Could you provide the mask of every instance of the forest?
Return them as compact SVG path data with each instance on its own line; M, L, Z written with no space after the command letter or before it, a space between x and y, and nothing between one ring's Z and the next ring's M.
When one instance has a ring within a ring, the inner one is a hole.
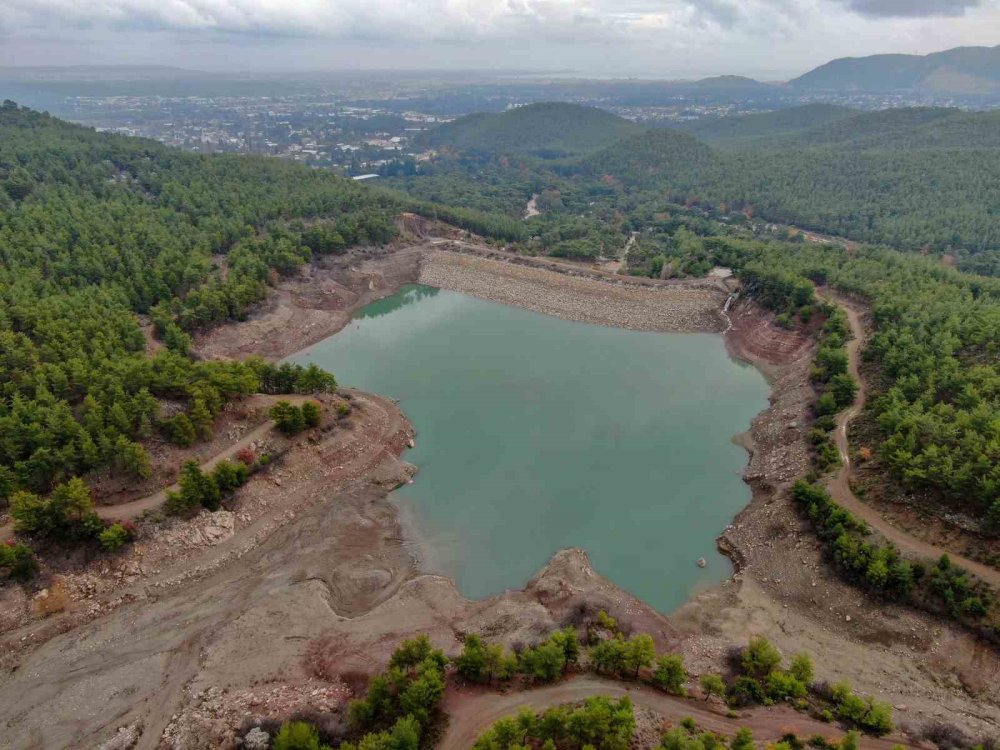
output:
M316 369L274 368L260 361L234 362L198 361L189 355L191 335L223 321L242 318L266 295L268 286L315 255L340 252L356 243L384 243L395 235L394 217L406 203L386 194L367 191L349 180L264 158L203 157L172 150L153 142L102 134L7 103L0 106L0 504L20 491L43 494L99 467L147 477L151 463L142 442L156 436L184 445L210 435L212 420L228 401L262 390L273 393L327 390L334 381ZM163 347L148 355L143 321ZM168 418L162 405L172 404Z
M836 246L780 242L763 242L725 237L704 237L693 240L690 252L710 252L713 262L750 272L750 281L764 273L765 304L793 317L802 309L808 282L826 284L870 302L875 328L863 355L876 366L881 378L868 386L874 390L869 404L883 436L876 457L904 488L931 491L945 506L965 511L980 519L984 532L1000 533L1000 280L963 274L933 261L876 248L865 248L853 253Z
M669 129L619 131L608 127L605 117L578 116L576 125L552 130L533 126L547 111L539 104L498 115L472 115L431 131L426 138L439 150L435 161L405 170L388 167L389 184L420 198L520 217L532 193L548 196L541 215L527 225L533 252L546 252L559 243L586 235L588 241L570 250L581 258L599 254L601 242L578 228L567 233L561 225L569 218L598 227L630 229L636 204L667 201L733 221L754 220L789 225L914 252L948 253L963 271L1000 275L1000 123L997 112L968 113L946 108L916 108L860 113L844 108L814 105L689 126L690 133Z

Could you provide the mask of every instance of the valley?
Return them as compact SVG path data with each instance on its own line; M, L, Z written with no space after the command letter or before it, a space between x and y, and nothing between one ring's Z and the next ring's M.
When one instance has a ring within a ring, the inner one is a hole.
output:
M941 523L958 511L986 538L996 533L998 280L954 269L990 271L996 261L989 195L974 186L994 173L990 113L900 111L859 115L825 109L740 120L703 137L647 129L595 109L557 103L457 119L430 136L441 155L428 167L374 186L266 158L183 154L157 144L90 131L6 103L0 111L0 340L3 344L0 463L4 544L0 558L0 727L10 747L192 748L297 747L272 738L298 730L345 750L488 747L492 724L523 705L539 716L515 721L574 732L593 710L634 722L627 739L638 750L685 739L706 750L743 727L779 750L878 747L986 749L1000 728L1000 576L990 562L902 527L866 501L872 488L904 505L918 491ZM811 212L802 161L820 154L836 195L876 206L870 221L842 204L801 232L789 223ZM961 177L975 195L917 220L926 194L910 190L922 167L934 168L939 191ZM885 195L857 188L910 143L915 147ZM893 194L917 196L894 214L883 209ZM861 243L894 231L893 248ZM564 703L577 719L544 712ZM918 221L938 222L934 240Z

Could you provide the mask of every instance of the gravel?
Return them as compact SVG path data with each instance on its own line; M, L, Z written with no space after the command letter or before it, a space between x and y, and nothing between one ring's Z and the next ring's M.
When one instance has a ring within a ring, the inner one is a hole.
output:
M657 286L633 285L627 279L617 280L613 277L604 280L589 276L580 276L475 256L439 251L428 255L423 262L419 279L420 283L467 294L491 301L518 306L557 317L600 325L647 331L680 332L721 332L727 325L721 309L728 295L725 287L718 283L701 281Z

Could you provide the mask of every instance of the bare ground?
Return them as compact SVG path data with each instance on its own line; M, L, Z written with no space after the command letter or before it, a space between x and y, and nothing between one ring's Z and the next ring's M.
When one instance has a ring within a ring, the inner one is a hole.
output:
M293 711L337 709L348 693L339 676L380 670L399 639L424 632L451 653L467 631L510 644L529 642L578 617L582 608L605 608L631 629L653 633L660 648L682 651L694 672L719 670L730 647L763 632L788 654L804 649L814 655L820 676L850 679L860 691L893 700L905 725L941 719L978 734L1000 727L997 653L943 622L869 599L828 572L812 535L780 491L806 468L805 419L809 397L807 376L811 345L807 339L779 328L751 305L737 304L726 339L732 353L757 364L773 383L772 406L756 418L744 442L752 453L746 475L755 496L720 540L740 569L733 580L698 597L668 619L598 576L581 551L561 551L525 589L482 601L466 601L446 578L420 574L417 548L385 495L411 472L398 458L413 433L393 402L360 393L352 430L333 430L317 442L291 447L274 475L259 475L237 496L232 534L216 545L189 544L61 614L14 627L0 646L0 717L5 748L53 748L96 745L124 725L142 725L139 748L233 747L238 717L284 717ZM198 340L199 354L216 357L256 354L281 358L340 329L358 307L420 277L421 260L441 246L434 239L392 252L353 253L312 267L301 279L282 283L270 304L246 322L222 328ZM528 264L548 273L541 281L531 274L531 294L547 293L585 278L606 284L609 295L581 293L596 307L607 308L616 290L658 285L623 283L549 261ZM494 261L463 272L461 283L495 274L495 287L511 283L514 261L487 249L473 254ZM704 295L715 305L725 298L724 286ZM705 316L706 330L720 331L719 318Z

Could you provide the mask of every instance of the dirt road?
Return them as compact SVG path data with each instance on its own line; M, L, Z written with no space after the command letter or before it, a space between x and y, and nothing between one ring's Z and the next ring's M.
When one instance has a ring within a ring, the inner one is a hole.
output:
M853 336L847 345L850 373L860 385L853 404L838 415L836 421L835 440L843 466L828 482L827 488L835 502L861 518L880 534L893 543L906 555L935 560L944 554L948 554L952 561L995 587L1000 587L1000 571L959 555L951 551L916 538L889 523L879 512L857 498L850 486L852 469L847 431L849 423L862 412L866 399L865 388L860 373L859 360L866 336L861 312L844 299L827 291L824 296L827 300L838 304L846 313Z
M249 682L263 675L281 674L299 663L302 645L357 609L365 612L393 595L414 572L411 558L390 521L396 511L369 477L392 483L396 458L410 435L406 420L391 399L354 392L356 427L331 433L322 443L298 449L301 472L284 477L281 502L225 543L190 554L158 573L115 591L112 596L135 599L107 614L47 640L0 677L0 746L7 748L95 747L117 727L138 721L144 725L139 750L153 750L176 711L199 686ZM52 626L52 620L41 620L6 634L5 650L30 641L34 631ZM256 478L240 491L243 496L274 495L274 483Z
M147 496L129 502L106 506L95 506L94 510L100 518L107 520L130 520L136 518L146 511L158 508L166 501L168 493L179 491L179 485L175 483ZM231 459L242 449L260 441L271 433L275 428L274 420L268 420L249 432L229 447L202 463L199 468L206 472L211 471L221 461ZM284 400L294 404L299 404L312 399L307 396L291 395L273 396L273 402ZM0 539L6 539L14 533L14 524L8 523L0 528Z
M628 695L635 706L651 709L675 723L689 716L703 729L732 736L741 727L750 728L757 742L772 742L791 731L804 738L817 734L832 739L839 739L844 733L830 725L811 718L784 705L743 711L738 718L731 719L712 705L700 700L674 697L641 685L620 682L585 674L551 686L503 695L492 691L474 692L451 692L445 698L445 709L450 715L449 727L437 750L468 750L483 731L500 718L513 714L525 707L537 712L557 705L576 702L599 695L617 698ZM866 750L889 750L896 744L912 747L902 737L880 738L865 737L860 744Z

